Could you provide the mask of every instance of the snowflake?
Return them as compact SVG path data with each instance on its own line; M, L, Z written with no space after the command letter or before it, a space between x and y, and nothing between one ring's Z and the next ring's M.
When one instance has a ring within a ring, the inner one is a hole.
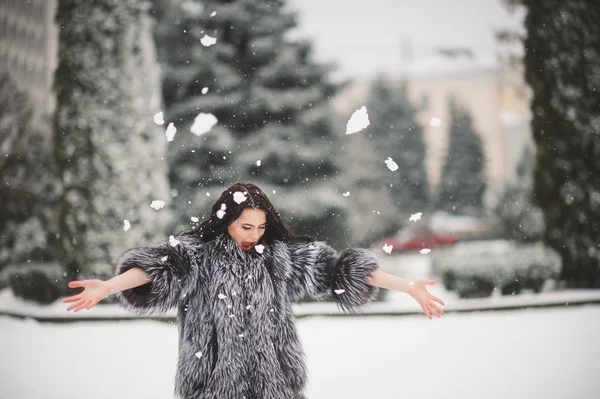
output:
M190 131L197 136L200 136L204 134L209 132L216 124L218 120L213 114L209 113L200 113L196 116L191 128L190 126Z
M420 252L420 253L424 255L427 254L431 252L431 250L427 248L423 248L425 249L421 249Z
M128 220L124 220L124 228L123 226L124 231L128 231L131 227L130 222Z
M366 107L362 105L362 107L354 112L349 120L348 119L346 134L352 134L360 131L366 128L370 124Z
M165 206L165 202L160 200L153 200L150 206L151 207L156 210L158 210L164 207Z
M259 167L261 166L261 160L260 159L256 161L256 166Z
M171 121L168 126L165 132L166 138L167 136L167 141L173 141L174 137L177 132L177 130L173 123Z
M240 204L245 201L246 201L247 197L242 192L236 191L233 195L233 197L234 201L238 204Z
M227 296L221 293L219 293L218 296L219 299L226 299L227 297Z
M398 169L398 165L393 161L391 157L388 157L388 159L384 161L386 165L391 171L395 171Z
M217 43L217 39L210 36L205 34L200 40L202 45L206 47L209 47Z
M163 125L165 122L163 118L163 112L159 112L154 115L154 123L158 124L159 125Z
M169 238L169 244L173 247L174 247L181 244L180 243L173 235L170 235Z
M219 219L222 219L224 216L226 212L225 213L226 208L226 204L224 203L222 204L221 205L220 210L218 210L216 214Z
M344 193L343 192L343 196L348 197L350 194L350 192L348 191Z
M262 254L264 250L264 245L260 244L254 247L257 253Z
M419 213L411 214L409 221L415 222L421 219L422 213L423 212L417 212Z
M195 355L197 358L201 358L202 357L202 353L203 352L199 351L195 353Z
M199 218L194 216L193 216L190 218L192 222L196 223L199 222Z
M206 94L209 90L209 88L207 87L203 87L201 91L202 94Z
M338 295L340 295L346 292L344 289L337 289L333 291Z
M432 117L429 123L431 127L437 127L441 125L441 121L440 119L436 117Z
M387 253L387 254L391 254L393 247L392 245L389 245L385 243L384 242L383 251Z
M217 11L213 11L210 15L210 17L214 17L217 13Z
M161 258L161 262L166 262L168 260L168 256L164 256Z

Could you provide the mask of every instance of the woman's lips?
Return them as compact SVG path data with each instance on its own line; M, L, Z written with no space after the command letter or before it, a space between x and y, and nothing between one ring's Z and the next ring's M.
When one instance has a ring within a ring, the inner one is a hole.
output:
M242 248L244 251L248 251L252 249L256 243L257 242L242 242Z

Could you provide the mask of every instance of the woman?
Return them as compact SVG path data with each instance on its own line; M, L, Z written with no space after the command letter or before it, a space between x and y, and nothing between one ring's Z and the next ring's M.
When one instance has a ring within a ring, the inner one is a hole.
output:
M435 283L429 280L412 282L379 271L376 257L365 249L346 249L339 254L327 244L293 234L283 222L268 198L257 186L247 183L236 183L224 191L213 207L210 218L197 227L154 247L130 249L117 261L116 276L108 281L92 280L70 282L69 288L84 287L83 292L63 300L72 304L67 310L89 309L110 293L117 293L121 302L127 309L140 314L160 314L174 306L178 306L179 352L175 384L175 394L182 399L270 398L275 399L302 398L306 379L304 356L295 327L291 303L306 296L321 298L329 294L344 311L355 311L375 295L376 286L406 292L418 301L426 315L439 317L444 313L435 302L443 305L442 301L428 293L426 286Z

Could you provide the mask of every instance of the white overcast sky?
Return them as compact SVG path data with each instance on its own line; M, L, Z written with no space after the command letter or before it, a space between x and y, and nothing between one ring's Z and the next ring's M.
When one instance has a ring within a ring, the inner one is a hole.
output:
M479 57L486 58L493 57L497 46L494 33L498 28L521 27L524 14L523 9L511 14L500 0L370 0L366 1L348 0L289 0L289 7L299 13L299 26L296 34L313 42L316 60L323 62L335 62L338 66L338 74L347 77L370 75L380 71L391 71L400 66L402 61L401 52L403 42L411 42L413 58L428 57L436 47L468 47Z

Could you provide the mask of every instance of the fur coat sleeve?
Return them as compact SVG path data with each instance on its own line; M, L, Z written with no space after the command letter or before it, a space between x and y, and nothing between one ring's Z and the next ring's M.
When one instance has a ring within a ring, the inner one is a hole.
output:
M376 296L378 288L368 284L369 277L378 267L377 257L369 250L351 248L343 251L339 254L332 248L324 242L312 242L308 243L287 243L290 256L290 272L288 278L288 293L293 300L298 300L305 296L319 299L329 294L337 303L340 308L347 312L356 312L363 305Z
M143 314L160 315L176 305L184 285L195 267L194 255L202 243L198 237L191 235L182 235L175 237L176 241L162 242L158 245L153 247L134 248L127 251L117 260L116 275L121 274L132 268L138 267L144 270L148 275L150 282L144 285L117 293L117 297L124 308L137 314Z

